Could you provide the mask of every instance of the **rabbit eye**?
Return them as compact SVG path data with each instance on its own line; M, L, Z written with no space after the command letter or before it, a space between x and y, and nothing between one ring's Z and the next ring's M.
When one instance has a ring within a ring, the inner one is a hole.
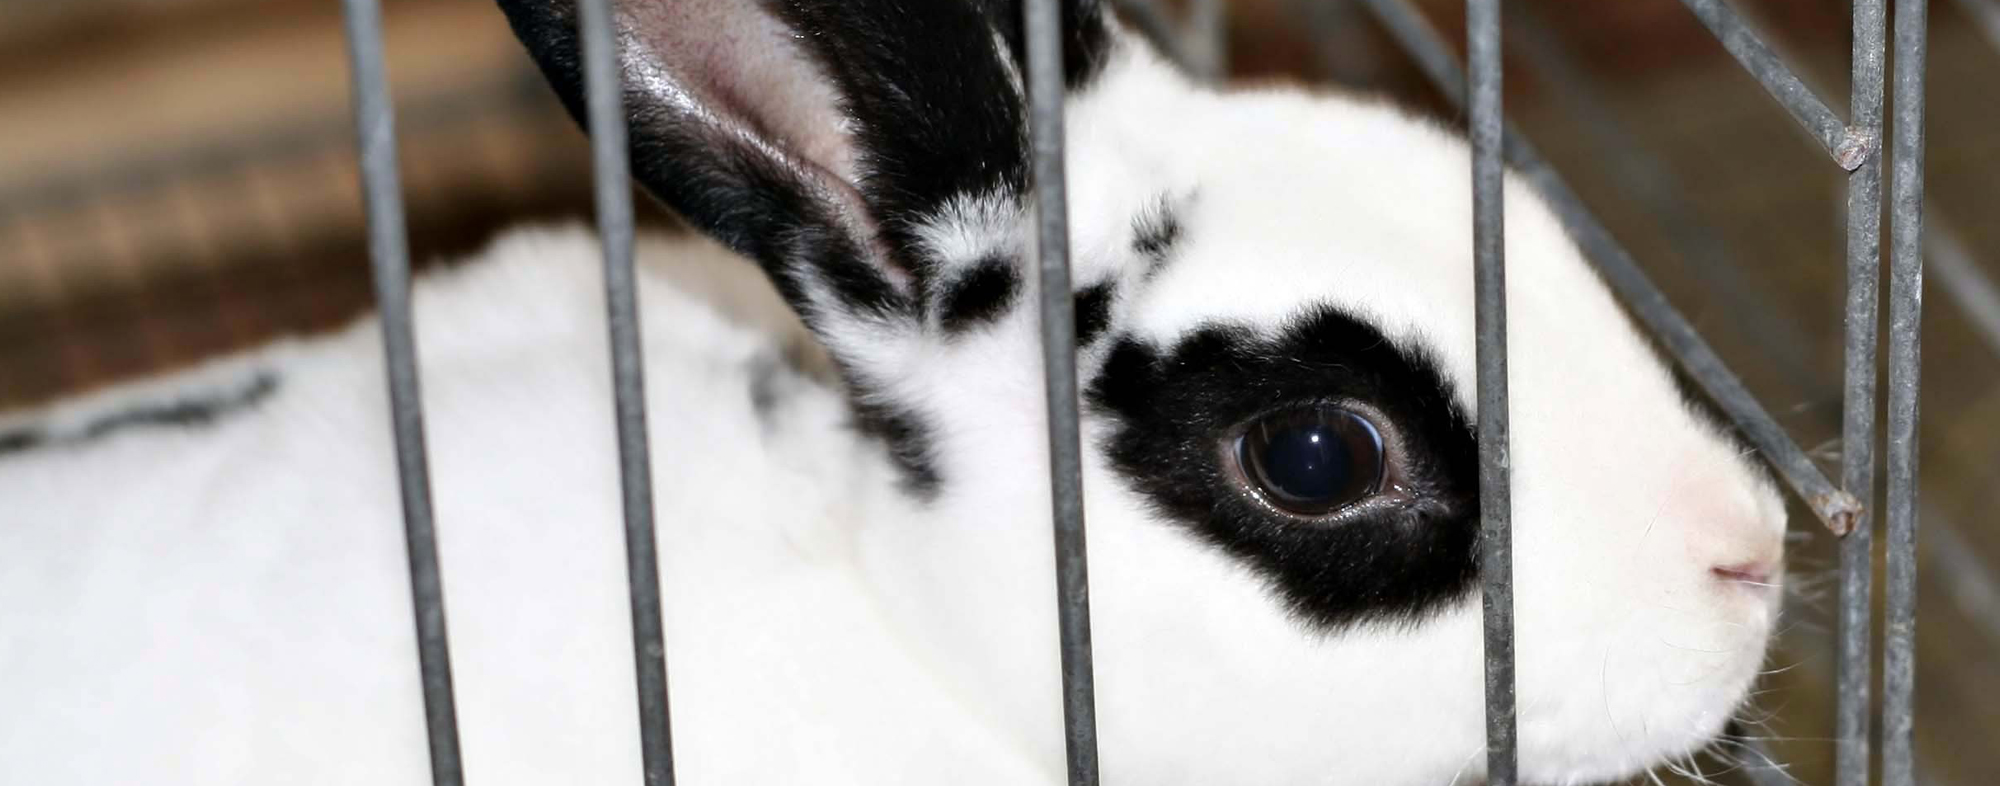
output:
M1322 516L1373 495L1381 489L1386 469L1382 436L1374 424L1354 412L1328 405L1315 405L1268 414L1251 424L1237 441L1234 457L1246 481L1264 500L1280 510L1299 516Z

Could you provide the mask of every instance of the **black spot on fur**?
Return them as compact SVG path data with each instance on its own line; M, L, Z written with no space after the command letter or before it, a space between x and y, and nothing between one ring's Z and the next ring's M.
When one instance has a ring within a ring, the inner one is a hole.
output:
M224 416L253 406L274 392L277 385L276 376L260 373L239 391L215 397L177 401L145 407L111 415L91 423L82 430L85 438L97 438L121 429L139 426L199 426L212 424Z
M1182 228L1175 208L1164 196L1154 207L1140 214L1133 222L1134 235L1133 250L1151 263L1149 272L1155 272L1167 262L1182 233Z
M76 445L104 438L118 432L135 428L168 426L188 428L211 425L231 414L252 408L275 392L278 385L277 376L261 372L238 390L204 397L196 397L146 405L100 417L87 423L73 434L57 434L42 428L0 434L0 456L27 451L38 447Z
M1375 328L1331 308L1313 310L1270 337L1238 325L1213 325L1196 330L1165 351L1130 338L1118 341L1087 394L1092 410L1114 424L1102 446L1119 475L1163 513L1206 542L1251 566L1304 624L1327 631L1369 621L1412 623L1466 598L1476 586L1478 525L1477 457L1473 426L1452 402L1443 376L1427 355L1391 344ZM1364 509L1332 522L1308 522L1285 517L1250 499L1225 463L1225 446L1245 423L1280 406L1310 402L1359 402L1388 417L1384 428L1400 451L1399 470L1408 501Z
M774 358L760 357L752 361L750 372L749 396L754 413L761 422L768 422L779 403L780 394L778 377L782 370L780 364Z
M979 261L957 279L949 284L940 298L939 317L941 327L949 334L960 333L998 318L1014 305L1022 284L1020 276L1008 259L993 257Z
M941 478L936 466L932 444L932 429L922 417L913 411L872 400L868 395L856 395L853 407L859 432L880 440L887 446L890 459L901 473L904 490L918 498L926 501L935 497L941 484Z
M1087 346L1102 335L1109 326L1111 304L1116 290L1110 281L1087 287L1076 295L1075 310L1076 343L1078 347Z
M0 456L28 451L44 444L47 440L47 435L38 428L29 428L0 434Z
M738 100L733 91L754 89L681 48L666 46L684 17L670 2L630 6L619 16L624 64L663 68L680 78L669 95L646 81L627 81L625 95L633 176L694 226L760 264L783 297L820 334L857 315L869 322L917 321L924 303L909 293L931 293L933 267L915 233L950 200L973 196L1020 200L1028 184L1027 109L1013 79L1026 68L1021 0L745 0L731 12L768 14L793 32L801 54L819 68L839 100L840 125L806 132L849 132L855 170L849 183L802 155L807 140L781 138L788 124L755 115L756 103ZM586 121L574 0L498 0L509 21L573 118ZM843 368L862 430L883 438L916 491L933 494L939 480L930 455L929 426L907 408L882 404L851 368ZM1072 90L1083 86L1101 71L1113 42L1100 0L1062 0L1065 80ZM1010 285L991 279L969 291L957 312L966 325L1006 305Z

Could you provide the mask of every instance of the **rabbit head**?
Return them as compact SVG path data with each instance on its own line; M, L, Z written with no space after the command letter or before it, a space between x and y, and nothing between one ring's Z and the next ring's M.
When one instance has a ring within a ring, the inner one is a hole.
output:
M1092 2L1063 2L1067 174L1100 728L1106 777L1120 783L1446 783L1484 768L1469 149L1451 133L1376 103L1282 87L1217 90L1186 79ZM853 541L882 602L973 709L1059 772L1061 749L1034 230L1020 4L995 0L630 0L615 12L635 177L694 224L760 265L836 361L850 390L857 424L883 443L903 482L881 492ZM1758 671L1776 612L1785 511L1768 479L1716 426L1697 415L1535 193L1514 180L1505 187L1521 769L1529 781L1571 783L1627 775L1707 744L1732 716ZM516 30L574 113L583 102L572 4L566 0L501 0Z

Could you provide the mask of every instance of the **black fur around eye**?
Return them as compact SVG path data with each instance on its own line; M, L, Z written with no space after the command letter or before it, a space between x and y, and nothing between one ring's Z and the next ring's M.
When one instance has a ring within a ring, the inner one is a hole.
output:
M1234 456L1251 487L1275 508L1300 516L1324 516L1379 492L1385 473L1383 439L1373 424L1358 414L1332 406L1314 406L1285 410L1265 416L1252 423L1238 439Z
M1088 388L1089 412L1106 426L1101 448L1120 481L1150 501L1155 510L1267 581L1279 600L1307 627L1329 632L1366 622L1410 623L1463 602L1477 589L1477 452L1472 422L1455 406L1452 383L1420 342L1394 342L1367 321L1323 305L1276 326L1214 323L1191 330L1164 345L1125 334L1107 339L1105 361ZM1328 418L1334 435L1354 434L1372 459L1366 426L1379 438L1381 460L1350 460L1362 472L1309 491L1305 482L1278 475L1276 453L1252 450L1268 482L1313 496L1354 494L1353 487L1374 485L1374 492L1316 517L1289 512L1259 488L1239 440L1261 424L1265 433L1248 440L1265 446L1309 414L1311 424Z

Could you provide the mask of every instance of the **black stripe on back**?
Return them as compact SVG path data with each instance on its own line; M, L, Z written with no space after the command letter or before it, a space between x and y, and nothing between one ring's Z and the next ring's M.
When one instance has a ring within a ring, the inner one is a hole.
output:
M278 376L268 371L257 374L235 390L146 404L96 417L72 433L57 433L42 425L0 434L0 457L46 447L72 447L103 439L128 430L158 427L190 428L212 426L230 415L251 409L274 393L278 386Z

